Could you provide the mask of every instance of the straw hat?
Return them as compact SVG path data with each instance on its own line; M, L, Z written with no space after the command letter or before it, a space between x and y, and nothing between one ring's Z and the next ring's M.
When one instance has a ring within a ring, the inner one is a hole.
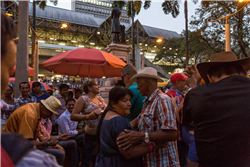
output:
M153 78L157 80L157 82L164 82L164 80L158 77L157 74L157 70L151 67L146 67L139 69L137 74L132 77L131 80L133 82L137 80L139 78L143 78L141 77L146 78Z
M58 115L58 114L57 110L61 107L61 103L56 97L52 96L51 96L45 100L41 100L41 103L49 110L53 113L57 115Z
M214 55L210 58L210 62L206 62L200 63L197 65L197 68L201 76L204 80L206 83L210 83L208 78L207 75L210 69L214 67L219 65L223 65L229 63L237 63L242 66L244 70L248 71L250 68L250 57L241 59L237 59L237 58L234 52L230 51L226 51L228 52L224 52L218 53Z

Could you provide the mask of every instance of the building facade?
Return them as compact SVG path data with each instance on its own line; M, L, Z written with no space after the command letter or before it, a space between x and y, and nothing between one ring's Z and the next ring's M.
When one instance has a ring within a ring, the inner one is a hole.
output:
M94 17L99 18L105 19L109 17L111 15L112 11L112 1L107 1L89 0L73 0L71 3L71 10L84 13L93 15ZM120 21L123 23L130 23L130 19L127 15L126 7L123 7L122 11L121 12L121 17Z

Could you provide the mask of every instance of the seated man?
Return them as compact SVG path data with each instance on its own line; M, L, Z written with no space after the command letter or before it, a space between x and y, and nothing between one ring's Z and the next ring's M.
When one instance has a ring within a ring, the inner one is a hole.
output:
M46 119L51 117L53 113L58 115L57 111L58 109L61 105L60 101L56 98L52 96L45 100L42 100L41 103L30 103L26 104L22 107L17 108L11 115L3 128L2 132L10 132L17 133L21 134L25 138L31 141L38 148L47 148L50 146L55 146L58 142L57 138L53 140L42 142L36 141L38 137L39 133L40 126L39 125L42 118ZM58 149L57 153L59 154L55 155L59 164L63 166L64 158L64 151Z
M38 103L40 103L41 100L45 100L50 96L47 94L42 92L42 87L40 82L33 82L32 85L32 90L33 94L31 94L31 96L36 97Z
M71 99L67 99L66 104L66 108L67 108L65 112L58 118L58 131L59 135L65 134L66 133L71 135L70 137L76 141L78 145L81 144L83 144L84 134L84 129L82 130L76 130L76 129L78 122L76 121L72 121L71 122L70 117L75 105L75 101L72 97Z

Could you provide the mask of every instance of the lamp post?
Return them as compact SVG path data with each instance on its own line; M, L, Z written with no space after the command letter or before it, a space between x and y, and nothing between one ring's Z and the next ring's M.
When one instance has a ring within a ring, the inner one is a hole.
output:
M228 20L229 18L239 12L246 6L248 2L246 2L239 10L233 13L218 19L210 21L211 20L209 20L211 16L207 19L207 22L213 22L225 19L226 20L225 29L225 35L226 36L225 40L226 38L225 43L225 51L231 51L231 45L230 30L230 22ZM241 2L243 2L243 0L238 1Z

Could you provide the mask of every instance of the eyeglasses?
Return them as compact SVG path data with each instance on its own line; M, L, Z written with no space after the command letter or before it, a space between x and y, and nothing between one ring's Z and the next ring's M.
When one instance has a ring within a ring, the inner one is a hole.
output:
M14 43L17 44L18 44L19 40L19 37L15 37L17 38L13 38Z

